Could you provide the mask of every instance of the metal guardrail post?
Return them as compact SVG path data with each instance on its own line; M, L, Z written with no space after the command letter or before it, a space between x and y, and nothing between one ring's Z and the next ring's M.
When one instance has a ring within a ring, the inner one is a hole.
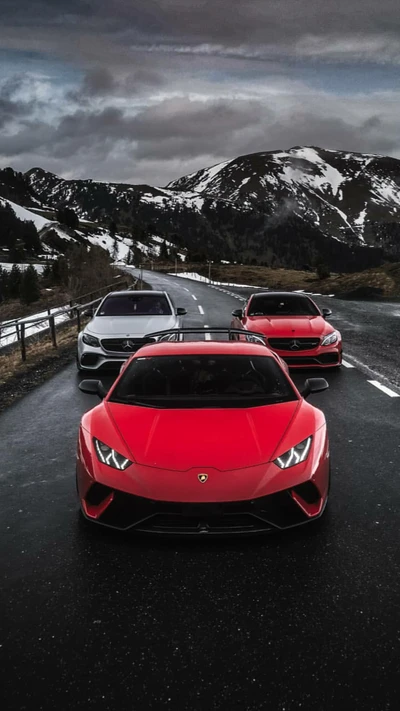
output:
M25 335L25 324L23 321L20 326L20 337L21 355L22 361L26 362L26 356Z
M55 306L52 314L49 307L45 308L48 314L47 318L27 318L26 323L18 320L8 322L4 325L8 328L15 327L16 337L21 349L22 360L26 360L26 330L44 321L48 321L53 348L57 348L55 317L66 313L72 321L74 317L74 311L76 313L78 333L81 330L83 309L89 306L93 307L93 303L99 303L103 297L99 296L93 300L93 297L101 291L107 291L114 285L108 285L88 295L84 295L92 297L90 303L78 304L74 301L69 301L69 307L62 307L58 310ZM131 289L144 288L137 277L133 279L125 280L118 283L119 288ZM1 347L1 328L3 324L0 323L0 349Z
M52 343L53 347L57 348L56 334L55 323L55 318L54 316L50 316L49 321L49 325Z

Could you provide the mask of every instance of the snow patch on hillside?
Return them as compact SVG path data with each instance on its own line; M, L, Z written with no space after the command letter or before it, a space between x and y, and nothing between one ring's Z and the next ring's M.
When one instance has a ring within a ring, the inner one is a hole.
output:
M359 217L355 218L354 220L354 224L362 228L364 228L365 220L367 212L367 204L366 202L364 209L360 212Z
M372 183L373 190L375 195L381 200L399 205L400 205L400 189L393 181L389 180L385 181L381 180L373 180Z
M254 287L253 285L232 283L230 282L222 282L211 280L206 277L199 274L195 272L183 272L175 274L174 272L167 273L172 276L176 276L208 284L212 286L216 285L221 286L243 287L250 288L264 288L262 287Z
M29 265L34 267L38 274L42 273L44 269L44 265L42 264L31 264L33 265L26 263L18 263L18 265L17 265L21 271L25 271ZM12 267L13 267L13 263L10 263L0 262L0 268L2 268L6 271L11 271Z
M305 185L311 186L315 189L323 189L330 185L333 195L337 195L339 187L346 179L338 170L329 164L322 160L315 150L310 148L302 148L304 149L295 150L291 153L286 155L298 159L302 159L317 166L320 173L308 173L300 168L291 166L290 164L283 167L282 176L283 180L289 183L294 182Z
M211 182L218 174L224 168L232 161L229 160L224 162L223 162L213 166L203 171L201 179L194 189L197 192L201 192L205 190Z
M4 198L0 198L0 200L3 204L8 204L13 210L17 218L23 221L30 221L34 223L37 229L37 230L41 230L44 226L51 224L52 221L46 219L9 200Z

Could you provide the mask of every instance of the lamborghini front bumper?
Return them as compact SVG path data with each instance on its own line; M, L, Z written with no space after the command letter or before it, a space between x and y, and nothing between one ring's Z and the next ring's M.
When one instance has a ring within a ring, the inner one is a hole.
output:
M188 503L156 501L114 490L101 484L94 483L81 501L82 512L87 519L111 528L122 530L133 530L147 533L195 535L252 534L292 528L316 519L321 516L326 506L327 496L322 497L316 485L310 480L293 488L252 500L217 503Z

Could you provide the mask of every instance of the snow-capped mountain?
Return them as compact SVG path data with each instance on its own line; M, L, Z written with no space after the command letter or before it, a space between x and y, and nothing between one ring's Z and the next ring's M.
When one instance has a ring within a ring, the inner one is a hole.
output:
M66 180L38 168L33 169L24 176L31 193L30 198L54 209L61 206L73 208L83 220L97 221L105 226L112 220L117 222L119 233L146 245L145 235L159 235L197 255L214 259L247 260L279 266L299 267L321 258L332 268L342 271L363 268L377 264L384 258L400 258L400 160L383 156L328 150L315 147L295 147L286 151L280 150L246 155L205 169L171 182L165 187L98 182L91 180Z
M197 192L201 195L237 202L247 206L258 205L261 201L272 214L281 210L289 210L305 218L331 236L343 240L353 237L359 244L374 243L374 228L378 222L400 221L400 160L370 154L348 153L311 147L294 147L287 151L275 151L242 156L171 182L167 187L176 190Z
M38 233L43 254L36 256L49 257L64 253L68 245L86 243L100 247L108 251L115 261L136 260L158 258L164 242L166 248L175 251L175 245L155 234L146 234L146 243L136 240L124 233L116 232L112 234L105 226L89 220L79 219L79 226L73 229L57 221L55 209L49 205L42 205L29 183L25 185L22 174L15 173L10 168L5 171L0 171L0 207L10 208L17 219L23 223L33 223ZM9 235L2 235L0 223L0 250L6 254L9 250L4 244L10 244ZM51 182L59 182L58 177L47 174ZM11 195L19 202L1 196L2 194ZM178 251L182 259L185 260L185 252Z

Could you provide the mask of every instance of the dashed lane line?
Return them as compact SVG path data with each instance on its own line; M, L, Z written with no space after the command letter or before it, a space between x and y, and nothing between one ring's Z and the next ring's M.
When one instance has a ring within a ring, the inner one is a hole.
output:
M210 341L211 339L211 334L209 333L205 333L205 340ZM205 326L204 324L204 329L209 328L209 326L207 323Z
M357 359L352 357L352 359L357 363L355 365L346 360L341 361L343 366L348 369L354 369L358 368L366 374L366 372L373 373L375 374L373 370ZM400 397L400 394L376 380L366 380L372 385L390 397L395 398ZM247 301L248 299L235 293L212 284L206 284L210 287L218 291L226 294L243 302ZM211 334L205 333L205 340L211 340ZM204 310L199 304L198 307L200 314L204 315ZM302 292L306 294L316 296L320 296L321 295L308 292ZM193 300L197 300L197 299L192 293ZM206 324L203 328L210 328ZM332 294L322 296L335 296ZM190 291L190 290L183 287L186 291Z
M396 397L394 398L400 397L400 395L389 388L382 384L378 381L372 380L368 380L369 383L373 385L380 390L390 397Z
M193 294L191 294L192 298L196 301L197 301L197 297Z
M355 368L355 366L348 362L349 361L343 360L342 361L342 365L346 368Z

